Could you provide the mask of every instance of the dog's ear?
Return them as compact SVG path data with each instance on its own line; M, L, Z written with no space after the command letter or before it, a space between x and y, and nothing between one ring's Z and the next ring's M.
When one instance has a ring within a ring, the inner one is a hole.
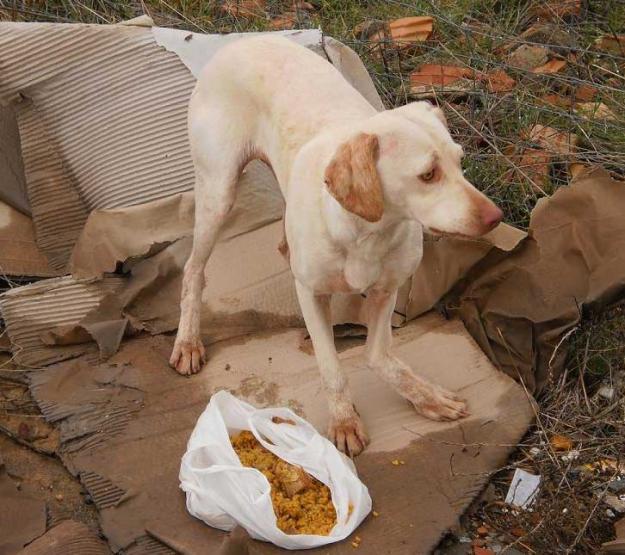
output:
M376 135L361 133L340 146L325 171L325 181L328 191L346 210L355 214L370 222L377 222L382 218L384 207L382 186L376 165L379 155L379 141Z
M417 124L421 123L423 119L424 113L430 113L439 119L447 129L449 129L447 120L442 109L426 101L416 101L395 109L395 111L407 119Z

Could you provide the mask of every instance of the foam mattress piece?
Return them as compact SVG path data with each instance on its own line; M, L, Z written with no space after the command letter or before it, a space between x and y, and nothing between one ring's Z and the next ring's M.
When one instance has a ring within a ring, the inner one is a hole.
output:
M122 549L129 553L167 553L166 549L185 554L217 553L229 537L186 514L183 492L178 487L179 464L190 433L213 392L223 388L257 406L290 406L323 432L327 422L326 402L313 356L303 346L303 329L261 333L216 344L211 348L208 366L199 374L187 379L174 373L166 363L174 339L169 336L141 337L123 343L121 350L106 363L98 364L93 356L84 356L32 373L31 391L47 419L58 423L61 431L61 458L70 471L79 476L100 510L102 529L114 551ZM423 375L467 398L471 416L455 423L436 423L418 416L408 403L363 366L363 345L340 350L355 401L371 437L370 447L355 461L360 477L369 488L378 517L370 516L356 532L362 539L359 552L398 555L429 552L455 522L492 473L505 463L510 447L520 439L533 417L532 403L520 386L492 366L458 321L445 321L433 313L412 321L395 332L396 352ZM243 552L265 554L282 552L268 544L247 540ZM349 540L323 550L331 554L354 553ZM405 461L403 465L392 465L394 459Z

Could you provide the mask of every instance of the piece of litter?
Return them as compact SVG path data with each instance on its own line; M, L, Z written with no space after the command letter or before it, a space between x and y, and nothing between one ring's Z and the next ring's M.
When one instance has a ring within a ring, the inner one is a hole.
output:
M400 465L400 461L397 459L395 459L391 461L391 465L392 463L395 467L396 466Z
M612 400L614 397L615 391L613 387L604 385L600 387L597 393L599 396L604 398L608 400Z
M580 454L581 453L577 450L571 450L566 454L561 457L562 462L571 462L579 458Z
M355 541L351 542L351 544L353 548L357 548L359 547L359 543Z
M516 469L514 474L508 491L505 500L506 503L525 509L529 507L533 502L538 492L541 480L541 477L527 472L521 469Z
M603 500L611 509L617 513L625 513L625 501L620 497L625 498L625 496L616 497L616 495L608 494L604 496Z
M562 512L563 514L567 514L568 512L568 508L564 508L563 510L562 508Z
M378 517L379 516L379 512L378 512L374 510L373 509L372 514L374 517Z
M610 518L614 518L616 515L611 509L607 509L606 511L606 515Z

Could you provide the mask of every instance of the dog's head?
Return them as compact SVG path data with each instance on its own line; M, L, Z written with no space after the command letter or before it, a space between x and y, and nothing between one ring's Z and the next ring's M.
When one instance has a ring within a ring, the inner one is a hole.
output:
M325 183L330 194L347 210L371 222L379 221L386 211L415 219L431 232L463 235L473 237L482 235L493 229L502 220L502 212L497 206L465 179L461 165L463 150L451 137L442 111L426 102L416 102L406 106L377 114L368 121L363 128L338 147L325 171Z

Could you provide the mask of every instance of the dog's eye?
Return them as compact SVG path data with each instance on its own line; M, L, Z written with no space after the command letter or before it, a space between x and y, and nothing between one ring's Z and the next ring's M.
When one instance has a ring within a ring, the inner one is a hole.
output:
M430 182L434 180L436 176L436 168L432 168L431 170L427 172L420 175L420 179L424 181L425 182Z

